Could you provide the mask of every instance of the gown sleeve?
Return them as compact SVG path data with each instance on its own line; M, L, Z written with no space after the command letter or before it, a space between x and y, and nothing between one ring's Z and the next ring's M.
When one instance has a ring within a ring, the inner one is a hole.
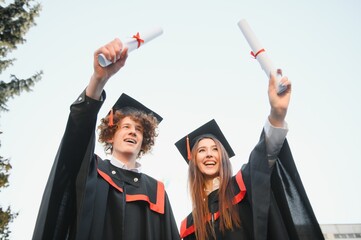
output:
M85 90L70 107L70 112L64 134L59 147L45 188L40 206L39 211L34 230L33 237L34 240L45 239L65 239L69 232L70 225L74 222L75 214L76 197L75 184L78 173L80 170L84 156L89 149L89 145L94 141L94 132L98 113L103 101L98 101L90 98L85 95ZM102 96L105 100L105 91Z
M259 142L251 152L248 163L242 169L243 176L247 191L247 198L251 205L254 230L254 239L260 240L273 239L324 239L320 228L308 198L295 164L287 139L284 140L280 150L277 155L273 168L269 168L269 157L267 152L265 132L263 130Z

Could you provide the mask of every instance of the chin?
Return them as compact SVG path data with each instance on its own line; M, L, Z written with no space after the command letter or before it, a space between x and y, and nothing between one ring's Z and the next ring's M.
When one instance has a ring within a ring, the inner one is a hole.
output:
M203 174L210 178L213 178L218 176L219 175L218 172L215 172L203 171Z

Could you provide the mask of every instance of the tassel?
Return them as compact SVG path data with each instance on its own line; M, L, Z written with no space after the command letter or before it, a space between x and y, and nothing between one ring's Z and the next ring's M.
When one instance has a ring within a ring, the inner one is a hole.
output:
M186 143L187 147L186 145L187 149L187 157L189 161L192 159L190 147L189 139L188 135L186 139Z
M113 109L111 109L109 116L108 126L110 127L114 125L113 118Z

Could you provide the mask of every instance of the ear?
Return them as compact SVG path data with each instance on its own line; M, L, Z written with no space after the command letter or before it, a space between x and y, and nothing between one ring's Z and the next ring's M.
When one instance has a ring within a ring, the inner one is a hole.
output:
M114 138L112 138L108 140L107 139L106 143L113 144L114 142Z

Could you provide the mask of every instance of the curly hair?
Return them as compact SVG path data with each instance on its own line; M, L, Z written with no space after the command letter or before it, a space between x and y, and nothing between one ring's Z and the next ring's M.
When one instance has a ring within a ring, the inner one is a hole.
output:
M99 137L98 141L104 145L104 149L106 153L112 152L112 144L107 142L112 139L117 130L122 119L129 116L132 120L137 122L141 124L143 128L143 139L141 149L137 157L138 159L146 153L151 151L151 149L155 142L155 139L158 135L158 122L156 118L152 114L148 114L142 111L132 108L126 108L128 109L117 110L114 112L113 119L114 124L111 126L109 126L109 114L105 117L101 119L101 123L98 127Z

